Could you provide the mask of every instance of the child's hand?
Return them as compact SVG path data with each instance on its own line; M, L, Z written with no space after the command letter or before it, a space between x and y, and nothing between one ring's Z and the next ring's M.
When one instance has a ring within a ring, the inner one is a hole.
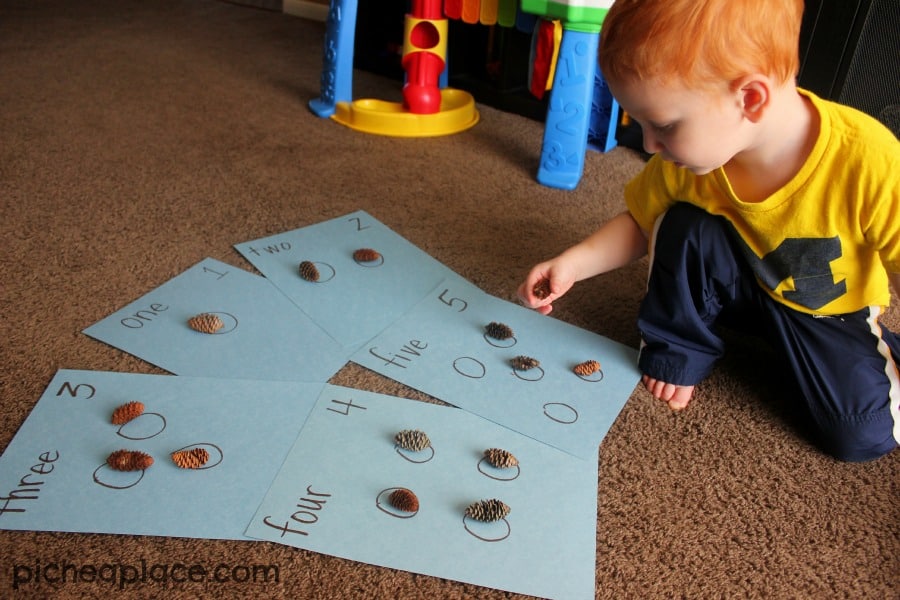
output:
M549 261L539 264L530 270L526 278L517 290L517 295L524 306L534 309L540 313L546 315L552 311L552 302L566 293L575 282L575 278L565 274L565 270L555 261Z

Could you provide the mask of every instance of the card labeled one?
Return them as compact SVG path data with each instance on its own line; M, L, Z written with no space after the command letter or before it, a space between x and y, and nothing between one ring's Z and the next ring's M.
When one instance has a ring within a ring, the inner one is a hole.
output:
M346 363L349 352L302 312L265 278L216 260L208 258L99 322L84 330L85 334L130 353L172 373L193 376L325 382ZM217 329L206 332L193 329L188 321L200 315L211 315L217 319Z

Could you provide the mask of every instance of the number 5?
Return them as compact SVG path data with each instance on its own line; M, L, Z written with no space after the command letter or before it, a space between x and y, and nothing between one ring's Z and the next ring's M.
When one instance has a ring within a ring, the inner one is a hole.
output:
M462 299L454 297L447 300L444 296L449 292L449 289L445 289L438 297L442 302L448 306L452 307L456 301L462 304L462 308L460 308L458 312L462 312L466 309L468 305L466 301Z

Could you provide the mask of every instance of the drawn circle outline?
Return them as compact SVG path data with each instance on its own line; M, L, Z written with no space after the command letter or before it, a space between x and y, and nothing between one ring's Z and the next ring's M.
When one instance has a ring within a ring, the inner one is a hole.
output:
M508 538L511 533L511 526L506 518L499 519L498 521L502 521L506 524L507 528L506 534L498 538L485 538L473 532L468 526L467 521L470 517L467 515L463 515L463 524L465 529L469 534L478 539L485 542L499 542Z
M467 377L473 379L478 379L483 378L486 374L486 368L484 364L480 361L474 358L466 356L456 358L453 362L453 367L456 372L462 376ZM482 373L479 375L471 375L467 373L462 371L456 364L463 359L469 360L479 365L481 368Z
M233 315L227 312L221 311L207 311L207 314L218 315L223 322L223 327L209 335L223 335L234 331L238 325L238 319Z
M563 424L569 425L575 423L578 419L579 415L577 410L571 406L565 403L559 402L548 402L543 405L543 412L546 417L556 422ZM547 413L547 406L564 406L569 409L574 413L575 417L572 421L565 421L554 417Z
M126 439L134 441L138 441L150 439L162 433L167 428L167 422L165 416L159 413L153 412L145 412L129 421L120 425L116 432L117 435ZM141 437L133 437L122 433L122 429L129 425L133 425L136 421L150 415L158 416L162 422L162 428L157 432L147 436Z
M410 452L398 446L395 446L395 450L401 457L410 462L416 464L422 464L426 463L430 461L434 458L435 454L435 450L433 446L430 445L421 451L423 451L427 449L431 449L431 454L427 459L421 460L415 460L403 452Z
M545 373L544 369L540 366L535 366L530 369L526 370L522 370L513 368L512 373L518 378L523 381L530 382L535 382L539 381L544 377ZM539 371L540 375L536 378L531 378L522 376L521 373L530 373L534 371Z
M379 257L374 260L370 261L362 261L358 260L354 257L353 259L356 264L362 267L367 268L376 268L380 267L384 264L385 260L383 255L379 254Z
M520 476L521 472L520 464L515 465L516 473L513 477L506 478L502 477L497 477L486 472L482 468L482 464L488 459L484 457L477 463L477 470L485 476L498 481L512 481L516 479ZM491 466L495 469L499 471L506 471L506 469L499 468Z
M146 470L144 469L140 469L140 475L136 481L128 485L122 486L118 486L106 483L97 478L97 473L105 467L110 470L117 472L123 472L121 471L116 471L110 467L107 463L103 463L96 468L92 476L95 483L104 487L111 489L128 489L137 485L142 480Z
M575 373L579 378L586 382L594 383L602 381L604 377L603 370L599 369L590 375L586 376ZM594 378L598 375L599 373L599 378Z
M483 337L488 344L494 347L504 349L510 348L516 345L518 339L514 336L511 336L503 340L498 340L495 338L493 338L484 332ZM507 345L500 343L494 343L497 342L506 342L511 339L513 341Z
M309 283L318 284L326 283L333 279L336 275L336 271L334 267L328 263L324 262L314 261L310 261L320 272L320 276L318 280L314 281L309 281ZM323 269L319 267L327 267L330 271L330 276L322 278Z

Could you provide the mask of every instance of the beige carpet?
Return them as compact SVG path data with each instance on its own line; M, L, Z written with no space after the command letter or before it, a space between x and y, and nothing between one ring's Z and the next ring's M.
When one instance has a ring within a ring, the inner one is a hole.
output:
M396 139L360 134L309 113L305 103L318 95L324 24L214 0L0 0L0 258L0 387L0 450L5 449L58 368L163 373L150 365L79 332L208 256L251 270L231 245L363 209L491 294L509 299L528 266L572 244L622 208L620 188L643 164L630 149L588 154L583 182L571 193L536 184L542 124L483 106L479 125L461 134L435 139ZM637 389L599 448L596 590L600 598L887 598L900 596L900 453L869 464L841 464L821 454L806 439L777 383L777 366L753 344L737 344L682 414L674 414ZM262 598L509 598L505 592L333 558L276 544L106 535L0 531L0 597ZM145 581L119 590L114 583L29 581L13 590L14 578L52 564L138 564L278 566L278 581ZM643 262L581 284L556 308L555 316L631 346L638 344L634 323L647 263ZM336 383L422 399L422 395L358 367L347 366L332 379ZM399 98L399 83L358 72L353 97ZM885 321L900 330L896 307ZM73 497L71 511L91 510ZM18 483L3 481L0 496Z

